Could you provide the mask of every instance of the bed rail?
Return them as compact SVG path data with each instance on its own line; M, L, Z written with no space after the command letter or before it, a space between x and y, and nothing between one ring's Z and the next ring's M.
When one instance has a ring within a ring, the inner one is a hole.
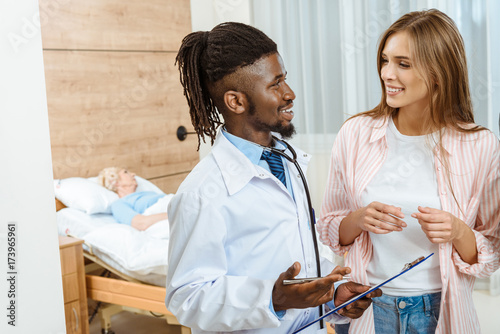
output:
M94 300L120 305L138 308L158 313L173 315L167 309L164 303L166 293L166 289L162 287L134 283L121 280L90 275L86 275L87 293L88 297Z
M173 325L179 330L181 334L191 334L190 329L181 325L172 313L168 311L164 303L166 293L166 289L162 287L135 283L122 280L91 275L86 275L87 296L93 300L110 304L110 305L101 309L100 314L102 328L104 333L108 332L111 326L111 316L122 311L127 311L164 318L168 325Z

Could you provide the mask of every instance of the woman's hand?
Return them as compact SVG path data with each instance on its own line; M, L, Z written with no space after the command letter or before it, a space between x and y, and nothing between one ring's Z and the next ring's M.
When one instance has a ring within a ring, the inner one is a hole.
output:
M168 219L168 217L167 213L157 213L159 214L146 215L138 214L134 216L131 222L131 226L135 228L140 231L143 231L147 229L154 224L162 220L164 220Z
M419 212L411 215L412 217L417 219L428 239L433 243L442 243L451 242L456 239L460 239L465 232L464 228L468 228L465 223L450 213L448 212L432 208L418 206Z
M402 231L402 228L407 226L403 219L405 215L401 212L401 208L377 202L372 202L367 206L354 212L357 216L356 223L359 228L364 231L367 231L378 234L386 234L395 231Z
M462 259L471 265L478 262L477 256L478 256L475 234L468 225L451 213L433 208L424 207L418 206L419 212L411 215L412 217L417 219L423 231L431 243L442 243L451 242Z
M402 220L405 217L400 208L378 202L372 202L369 205L351 213L342 220L339 230L339 240L341 245L350 245L362 231L372 232L378 234L386 234L395 231L402 231L402 229L408 225Z

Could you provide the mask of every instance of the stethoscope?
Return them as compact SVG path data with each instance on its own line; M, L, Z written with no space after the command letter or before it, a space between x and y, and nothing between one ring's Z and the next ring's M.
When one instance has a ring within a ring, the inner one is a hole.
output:
M294 149L285 141L279 139L272 135L273 140L283 144L286 146L286 149L281 150L273 147L269 147L261 146L265 151L269 151L287 159L289 162L293 163L298 171L305 190L308 206L309 213L309 217L311 222L311 228L310 228L313 240L316 262L317 272L317 276L321 278L321 273L320 260L315 227L315 216L314 211L312 207L312 203L309 190L305 176L297 160L297 155ZM321 317L323 314L323 308L320 304L319 309L319 316ZM292 158L284 152L288 149L292 154ZM323 319L320 322L320 328L324 328Z

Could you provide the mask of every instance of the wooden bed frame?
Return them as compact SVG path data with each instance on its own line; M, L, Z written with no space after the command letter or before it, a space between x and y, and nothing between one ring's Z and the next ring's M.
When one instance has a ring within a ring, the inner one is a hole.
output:
M166 288L149 284L136 279L112 267L93 254L91 245L84 242L84 243L90 251L84 250L83 255L85 259L86 285L87 297L97 302L105 303L105 305L100 304L98 308L98 315L101 325L101 330L103 334L110 334L114 333L111 327L111 317L116 314L125 311L164 319L169 327L169 333L191 334L191 330L187 327L181 325L173 314L166 308L165 304ZM119 278L103 277L95 274L104 271L105 269ZM57 212L66 206L55 198Z
M162 287L150 285L143 283L124 274L109 266L93 255L84 251L84 257L92 262L86 266L86 271L92 272L96 270L96 265L106 269L127 280L101 277L89 274L86 275L86 285L88 298L108 304L99 308L98 314L100 319L102 332L106 334L111 332L111 317L115 314L125 311L151 316L164 318L168 325L173 325L177 327L180 334L187 334L191 333L190 329L181 325L170 311L168 311L165 305L166 288Z

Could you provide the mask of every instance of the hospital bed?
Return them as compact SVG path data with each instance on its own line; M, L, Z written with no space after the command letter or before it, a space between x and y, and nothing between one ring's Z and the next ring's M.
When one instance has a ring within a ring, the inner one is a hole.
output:
M166 292L165 288L169 234L168 221L160 221L145 231L139 231L129 226L117 223L109 212L109 205L116 199L115 194L98 185L93 178L69 178L54 181L56 199L58 234L71 236L84 240L83 248L86 265L86 282L87 296L99 304L98 313L101 323L102 333L108 334L112 333L111 317L119 312L126 311L164 318L168 324L172 326L173 332L190 333L189 328L180 325L174 315L166 309L164 302ZM137 177L139 191L147 190L160 193L162 191L147 180Z

